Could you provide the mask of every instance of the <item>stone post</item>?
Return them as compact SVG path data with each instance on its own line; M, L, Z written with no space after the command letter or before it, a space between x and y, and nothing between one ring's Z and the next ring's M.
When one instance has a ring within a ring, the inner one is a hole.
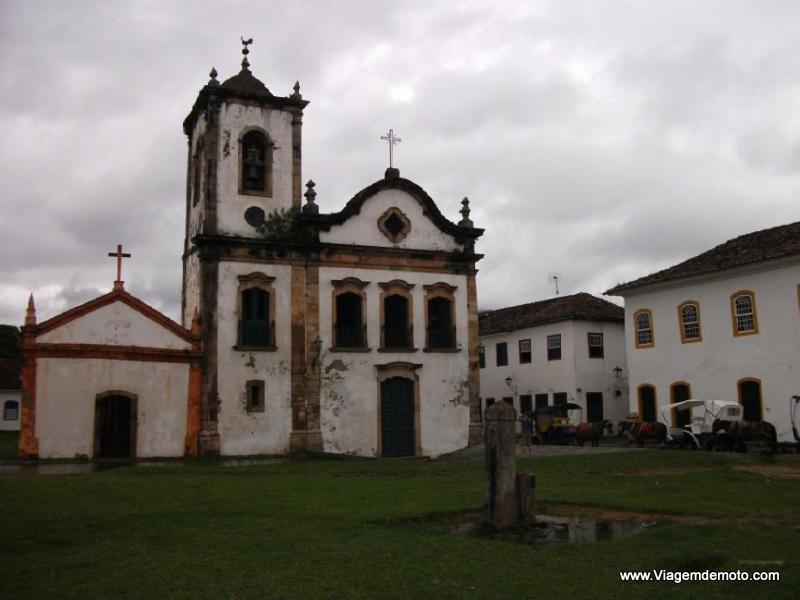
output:
M516 461L516 436L515 432L516 410L506 402L500 401L486 409L484 416L485 428L486 500L485 522L499 529L510 527L519 522L520 510L519 499L517 491Z

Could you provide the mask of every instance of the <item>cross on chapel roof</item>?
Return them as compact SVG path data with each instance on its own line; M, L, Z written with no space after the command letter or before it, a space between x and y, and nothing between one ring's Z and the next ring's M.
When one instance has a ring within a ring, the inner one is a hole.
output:
M132 257L130 253L122 253L122 245L118 243L116 252L109 252L108 255L110 257L116 257L117 261L117 274L116 279L114 282L114 290L120 290L124 289L124 281L121 280L121 272L122 258Z

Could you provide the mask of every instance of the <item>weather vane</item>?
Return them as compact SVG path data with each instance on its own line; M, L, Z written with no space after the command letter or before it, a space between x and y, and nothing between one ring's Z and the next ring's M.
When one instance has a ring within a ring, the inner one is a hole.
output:
M388 142L389 146L389 167L393 169L393 148L395 144L402 141L399 137L395 137L394 134L393 129L390 129L388 133L380 138L380 139Z
M247 56L250 52L248 46L253 43L253 37L246 40L242 37L244 36L240 36L241 42L243 45L242 53L244 56L242 62L242 67L245 68L249 67L249 61L247 60Z

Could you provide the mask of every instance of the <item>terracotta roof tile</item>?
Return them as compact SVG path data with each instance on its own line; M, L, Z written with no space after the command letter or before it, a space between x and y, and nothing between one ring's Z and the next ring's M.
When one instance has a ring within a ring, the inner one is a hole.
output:
M578 293L570 296L562 296L541 301L484 312L479 315L479 335L487 335L568 320L624 322L624 308L586 293Z
M688 260L666 269L629 282L617 285L604 293L611 295L619 295L623 292L656 283L735 268L800 254L800 221L789 224L770 228L746 234L730 240Z

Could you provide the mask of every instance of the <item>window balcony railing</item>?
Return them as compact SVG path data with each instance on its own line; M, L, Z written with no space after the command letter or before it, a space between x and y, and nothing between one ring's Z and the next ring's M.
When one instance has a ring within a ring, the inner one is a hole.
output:
M275 321L269 322L262 320L252 320L244 319L240 321L240 345L248 347L271 347L275 346Z
M427 333L427 347L431 349L451 349L456 347L456 331L455 326L449 329L441 328L428 328Z
M401 348L399 349L411 348L413 345L412 338L413 340L412 327L406 327L390 325L386 325L384 328L384 348Z
M336 347L343 348L362 348L366 346L366 326L361 327L357 326L345 325L337 324L335 332L336 334Z

